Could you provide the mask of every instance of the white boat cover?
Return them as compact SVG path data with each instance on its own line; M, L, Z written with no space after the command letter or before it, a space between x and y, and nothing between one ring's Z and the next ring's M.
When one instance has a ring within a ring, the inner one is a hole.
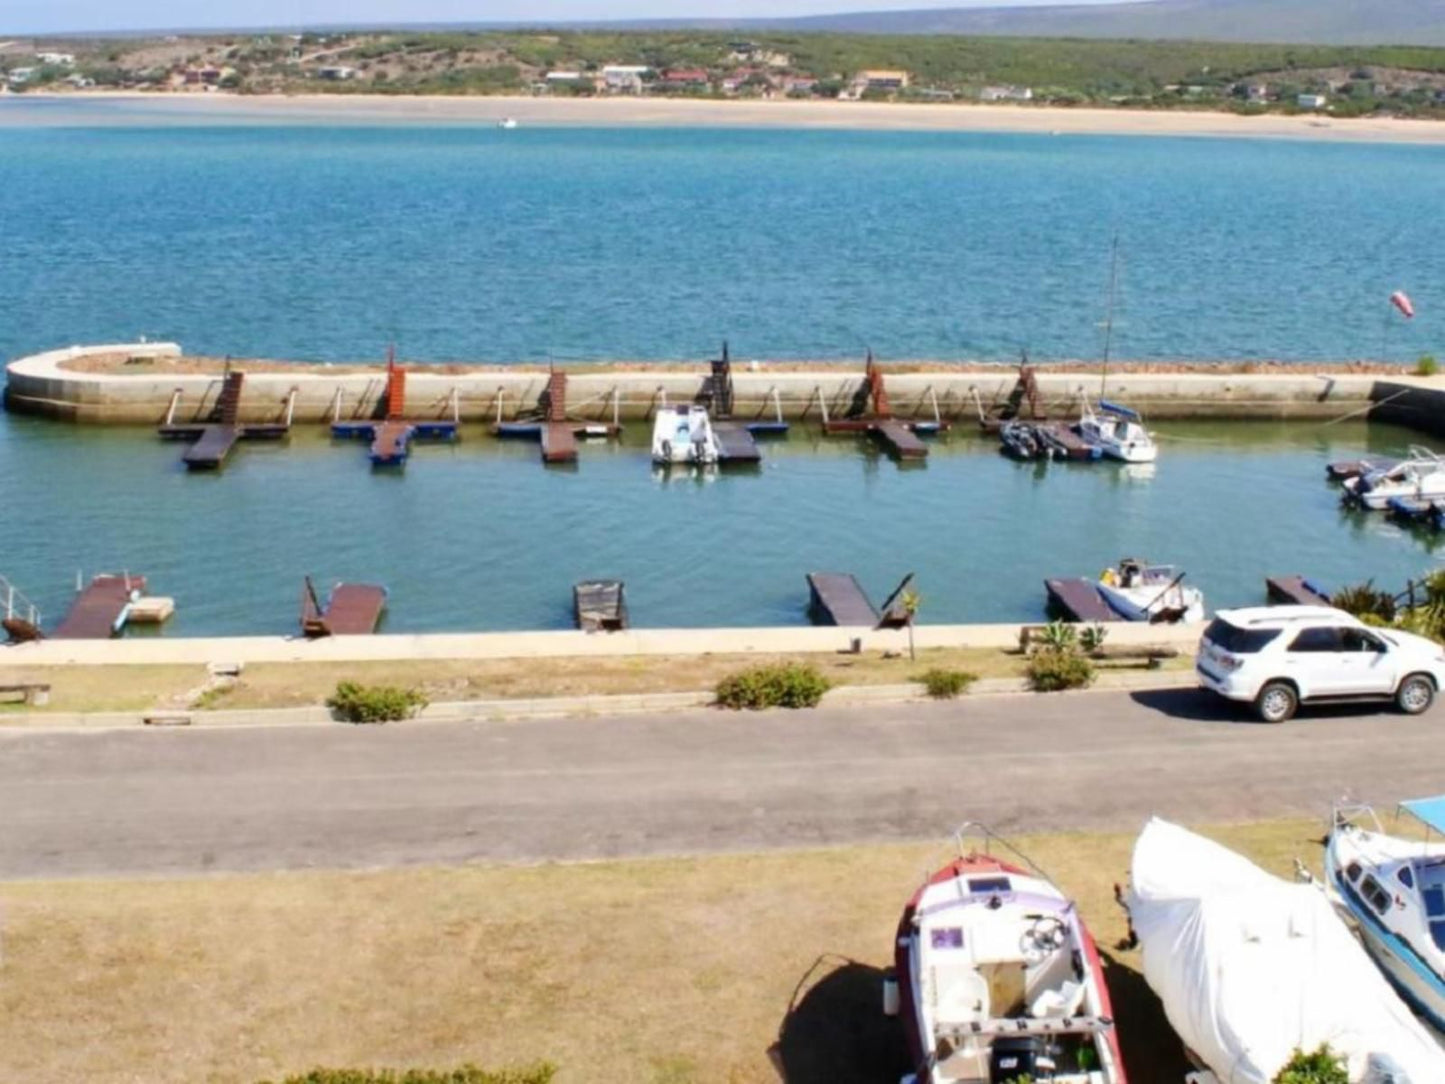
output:
M1445 1083L1445 1054L1388 984L1317 886L1293 883L1272 876L1226 848L1165 821L1153 819L1140 835L1133 853L1129 910L1143 950L1144 973L1178 1035L1224 1084L1269 1084L1298 1047L1310 1051L1325 1042L1348 1059L1351 1082L1370 1080L1367 1065L1371 1053L1388 1053L1412 1084Z

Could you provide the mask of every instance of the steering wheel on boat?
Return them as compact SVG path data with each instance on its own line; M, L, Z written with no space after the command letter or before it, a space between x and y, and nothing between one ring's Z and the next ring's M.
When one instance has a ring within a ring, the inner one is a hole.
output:
M1020 944L1020 952L1026 964L1032 966L1042 963L1050 954L1063 948L1067 942L1066 923L1056 915L1035 916L1023 935Z

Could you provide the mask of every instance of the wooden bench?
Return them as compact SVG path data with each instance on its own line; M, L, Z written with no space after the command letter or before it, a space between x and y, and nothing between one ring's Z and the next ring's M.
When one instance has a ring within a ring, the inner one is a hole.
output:
M25 705L38 707L47 705L50 697L51 685L47 683L17 683L0 685L0 695L19 696Z

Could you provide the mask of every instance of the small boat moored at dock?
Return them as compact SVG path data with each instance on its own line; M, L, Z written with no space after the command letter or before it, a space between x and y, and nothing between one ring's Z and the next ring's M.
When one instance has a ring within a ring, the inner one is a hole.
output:
M654 423L652 441L652 458L654 463L661 466L712 466L719 461L720 449L706 409L695 405L681 408L666 407L658 409Z
M1359 933L1362 942L1385 976L1410 1005L1438 1029L1445 1031L1445 798L1441 797L1402 802L1400 807L1426 828L1425 839L1410 840L1387 833L1369 806L1336 807L1325 854L1326 886Z
M1116 568L1106 568L1099 578L1098 590L1110 607L1126 620L1166 623L1203 621L1205 615L1203 594L1200 590L1183 584L1185 573L1171 565L1151 565L1137 558L1123 558Z
M1079 422L1072 428L1087 445L1098 449L1103 456L1129 463L1152 463L1157 459L1158 449L1150 433L1143 425L1141 416L1135 410L1100 399L1096 410L1085 401Z
M966 825L958 834L960 856L930 876L906 904L896 932L894 976L885 988L885 1012L896 1011L902 1023L912 1069L902 1084L1001 1084L1022 1080L1071 1084L1125 1084L1126 1076L1101 961L1093 939L1073 903L1032 862L982 827ZM1018 863L994 857L988 849L995 841L1016 854ZM986 848L963 851L966 834L980 835Z
M1357 503L1371 510L1383 510L1388 507L1391 500L1397 498L1426 503L1445 499L1445 458L1425 447L1413 446L1408 458L1386 469L1366 472L1344 480L1345 501Z

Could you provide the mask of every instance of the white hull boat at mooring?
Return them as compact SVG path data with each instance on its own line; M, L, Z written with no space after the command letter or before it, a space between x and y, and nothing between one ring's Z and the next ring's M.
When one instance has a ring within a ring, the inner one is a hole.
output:
M1151 463L1157 459L1158 450L1152 436L1144 426L1137 411L1100 399L1097 412L1085 401L1080 420L1075 426L1075 431L1084 442L1098 449L1104 456L1132 464Z
M1202 621L1205 616L1203 591L1182 583L1185 574L1172 565L1153 566L1139 559L1123 558L1116 568L1106 569L1099 579L1098 589L1110 607L1126 620L1157 623L1190 622Z
M654 463L661 466L689 465L704 466L716 464L719 458L719 446L712 428L707 410L699 405L682 408L660 408L656 414L652 442L652 458Z
M1369 509L1378 511L1387 508L1391 500L1397 498L1426 503L1445 499L1445 459L1427 448L1413 446L1407 459L1387 469L1364 473L1344 481L1345 500L1356 502Z
M1367 950L1399 994L1437 1029L1445 1032L1445 833L1445 796L1400 804L1428 829L1427 839L1407 839L1386 833L1371 808L1363 806L1336 808L1326 849L1325 868L1328 890L1354 924Z
M1002 1084L1022 1080L1060 1084L1127 1084L1102 964L1094 942L1073 903L1021 854L1017 865L977 850L962 854L965 833L981 834L987 843L998 838L979 826L966 826L959 831L960 856L930 876L907 903L896 931L894 976L885 990L885 1012L899 1014L913 1070L901 1079L904 1084Z
M1445 1080L1445 1051L1389 986L1319 886L1286 881L1267 873L1223 846L1156 818L1148 823L1135 844L1126 907L1142 949L1143 974L1191 1056L1208 1071L1195 1077L1208 1084L1271 1084L1296 1050L1313 1051L1325 1042L1346 1061L1350 1084L1436 1084Z

